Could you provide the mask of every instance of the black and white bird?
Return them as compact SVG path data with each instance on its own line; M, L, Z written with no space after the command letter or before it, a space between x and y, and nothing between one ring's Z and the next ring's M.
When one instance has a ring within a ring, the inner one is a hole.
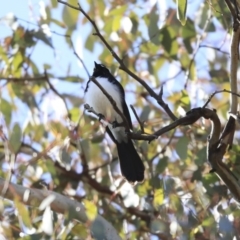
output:
M144 179L144 165L135 148L131 139L128 138L125 132L125 128L121 126L116 127L110 124L106 128L107 132L115 144L116 144L119 158L121 171L126 180L133 183L136 182L142 182ZM115 101L118 108L124 115L128 122L129 127L132 129L132 123L129 111L127 105L125 101L125 94L124 90L122 86L104 65L95 63L95 66L92 77L96 79L99 83L113 99ZM101 90L90 78L87 84L85 91L85 102L97 112L101 116L102 114L109 123L122 123L123 122L122 118L114 109L111 103Z

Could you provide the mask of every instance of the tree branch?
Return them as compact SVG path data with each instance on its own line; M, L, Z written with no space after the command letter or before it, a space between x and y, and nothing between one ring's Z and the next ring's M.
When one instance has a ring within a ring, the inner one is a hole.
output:
M233 92L229 90L224 89L222 90L216 91L210 95L210 96L207 101L203 106L204 109L209 103L214 96L219 93L225 92L229 93L238 97L240 97L240 94L239 94L235 92Z
M230 67L230 81L231 91L238 92L237 75L238 66L239 56L239 46L240 32L240 28L238 27L237 31L233 31L231 46ZM230 95L230 112L234 114L236 114L238 105L238 100L237 96L233 95Z
M63 213L71 212L72 218L80 222L85 223L90 223L86 213L84 206L80 203L75 200L70 199L58 193L52 191L36 189L32 188L30 189L16 184L10 183L7 191L6 192L4 197L10 200L14 200L16 196L20 197L21 201L26 204L32 207L36 207L38 208L42 201L49 196L53 196L54 200L50 204L51 209L55 212L65 214ZM90 227L93 237L97 237L100 233L104 239L111 240L119 240L121 239L118 235L116 231L111 224L98 214L95 219L91 222ZM5 182L1 177L0 180L0 192L3 189Z
M8 82L20 83L28 81L47 81L45 74L44 76L34 77L26 77L28 76L19 78L13 77L5 77L1 76L0 78L0 82L1 80L5 81L4 80Z
M144 121L142 122L138 116L134 107L132 106L134 105L130 105L131 108L139 124L141 131L141 133L145 133L144 128Z

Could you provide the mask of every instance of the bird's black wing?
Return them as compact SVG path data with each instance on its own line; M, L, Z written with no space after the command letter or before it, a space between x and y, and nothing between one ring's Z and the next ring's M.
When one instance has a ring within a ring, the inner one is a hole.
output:
M112 76L109 76L109 81L116 85L119 90L121 94L122 100L122 105L123 113L126 118L128 122L128 124L131 129L133 128L131 119L130 115L129 110L125 101L125 93L123 88L121 84L116 80L114 76L110 75Z

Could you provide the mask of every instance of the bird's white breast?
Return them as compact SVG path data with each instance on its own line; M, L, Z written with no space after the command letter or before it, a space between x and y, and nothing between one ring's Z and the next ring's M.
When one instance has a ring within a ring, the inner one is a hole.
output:
M93 108L95 112L99 113L104 115L106 119L110 122L116 121L120 123L121 122L122 122L121 116L119 116L113 108L112 104L97 85L90 81L88 85L88 87L87 91L85 95L85 102ZM120 92L117 87L117 86L112 83L108 81L108 79L100 77L97 77L96 79L106 91L114 100L118 106L119 110L123 111L122 106L122 101Z

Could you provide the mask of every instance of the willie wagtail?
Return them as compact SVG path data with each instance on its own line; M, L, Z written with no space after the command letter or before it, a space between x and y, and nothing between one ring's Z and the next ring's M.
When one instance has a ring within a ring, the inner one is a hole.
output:
M121 126L114 127L111 123L106 128L107 132L115 144L116 144L119 158L122 175L130 182L142 182L144 179L144 167L143 163L138 154L133 144L132 140L128 138L125 132L125 128ZM132 124L130 114L127 106L125 100L125 94L124 90L122 86L104 65L95 63L95 66L92 77L96 79L107 92L114 100L118 108L124 115L128 122L129 127L132 129ZM108 122L113 123L113 122L122 123L123 121L121 117L114 109L111 103L98 86L92 82L91 77L87 84L85 91L85 102L91 107L101 116L103 115Z

